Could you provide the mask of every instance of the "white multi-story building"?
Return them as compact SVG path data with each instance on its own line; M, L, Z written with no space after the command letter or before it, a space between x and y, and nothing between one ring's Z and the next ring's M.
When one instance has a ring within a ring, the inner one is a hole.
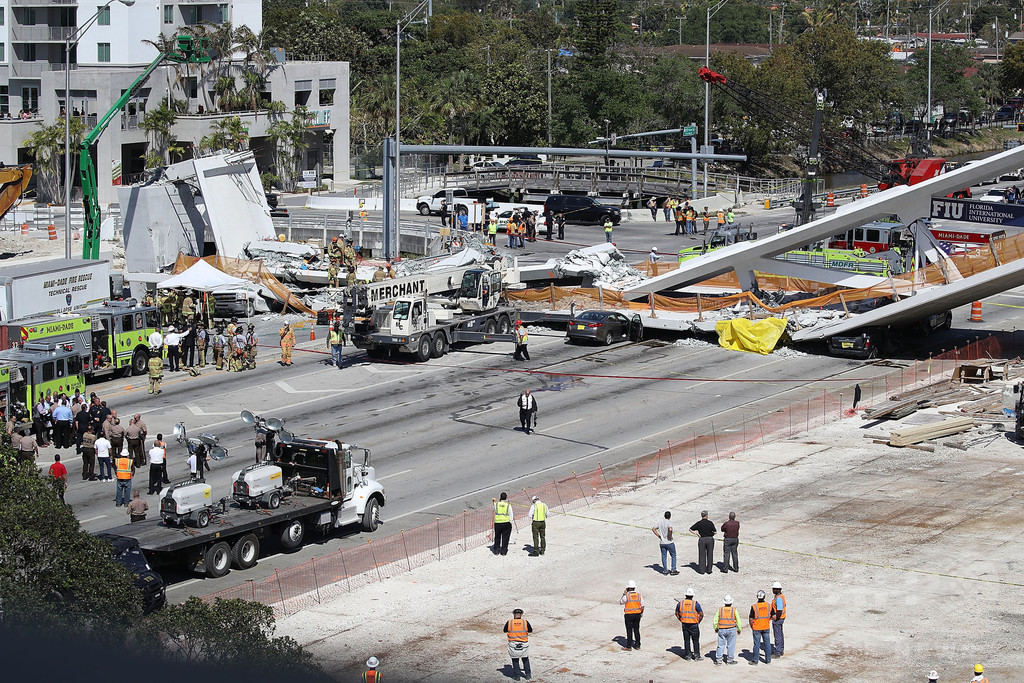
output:
M174 36L181 27L200 24L246 26L257 34L262 28L262 0L231 0L224 2L181 0L136 0L130 7L117 0L105 8L99 0L0 0L0 161L10 164L30 161L24 142L40 123L54 124L65 107L65 43L94 15L99 13L70 52L71 84L70 111L90 129L159 53L155 46L146 42ZM182 112L172 131L180 143L198 143L214 122L229 116L241 117L262 166L270 164L264 138L272 121L265 112L221 110L201 68L192 65L184 74L170 65L159 68L127 107L110 124L97 144L96 162L101 204L116 201L114 186L129 181L142 170L148 139L139 126L144 114L171 98L188 102L188 113ZM265 70L266 84L258 100L284 102L286 118L294 107L303 104L313 112L308 124L310 145L303 166L325 177L347 177L349 172L349 71L347 62L290 62L280 59Z

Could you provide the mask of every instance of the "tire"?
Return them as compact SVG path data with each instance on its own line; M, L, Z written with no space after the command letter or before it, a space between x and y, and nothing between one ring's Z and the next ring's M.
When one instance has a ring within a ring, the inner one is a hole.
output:
M214 544L208 548L205 554L204 561L206 574L212 578L219 578L225 576L230 570L232 559L232 551L229 545L225 542L221 541Z
M236 541L231 550L231 557L233 566L241 570L245 570L255 566L259 558L260 550L260 546L258 538L252 534L246 534Z
M380 507L376 498L371 498L366 505L362 519L362 527L365 532L374 532L380 525Z
M497 329L497 324L493 318L486 320L485 327L485 332L489 334L494 334Z
M144 349L140 347L133 354L131 365L131 373L134 375L141 375L147 372L148 368L148 352Z
M428 204L422 203L417 206L417 210L421 215L425 216L429 216L431 212Z
M598 222L599 225L603 225L607 221L612 221L614 225L614 220L612 216L608 214L603 214L600 218Z
M279 539L282 547L288 550L294 550L302 546L304 540L305 530L305 526L301 520L295 519L285 524L280 533Z
M610 346L613 342L613 336L611 331L606 332L601 341L606 346Z
M438 332L433 338L431 346L431 356L434 358L442 358L448 351L449 346L446 335L442 332Z
M498 319L498 325L497 329L498 333L503 334L509 334L511 331L511 324L510 320L508 316L503 314Z
M204 528L208 526L210 521L210 514L208 510L201 510L196 513L196 525L200 528Z
M279 509L281 502L281 495L278 491L273 491L270 495L268 499L267 506L270 509Z
M414 355L417 362L425 362L431 357L432 340L430 335L425 334L420 337L416 351Z

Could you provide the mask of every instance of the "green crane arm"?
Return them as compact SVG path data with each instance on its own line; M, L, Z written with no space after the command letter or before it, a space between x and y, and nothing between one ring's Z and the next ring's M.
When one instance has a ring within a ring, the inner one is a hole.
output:
M205 39L197 40L191 36L177 36L177 49L161 53L131 85L81 141L79 162L83 194L84 216L83 259L99 259L100 226L101 220L95 164L91 155L96 143L111 121L137 93L157 68L166 61L181 63L205 63L211 61Z

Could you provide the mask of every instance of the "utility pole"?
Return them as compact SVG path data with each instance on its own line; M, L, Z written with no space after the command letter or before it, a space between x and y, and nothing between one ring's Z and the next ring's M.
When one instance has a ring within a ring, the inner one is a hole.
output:
M546 50L547 56L547 101L548 113L547 140L548 147L552 146L552 84L551 49Z
M678 21L678 45L682 46L681 31L681 25L684 17L677 16L676 18Z

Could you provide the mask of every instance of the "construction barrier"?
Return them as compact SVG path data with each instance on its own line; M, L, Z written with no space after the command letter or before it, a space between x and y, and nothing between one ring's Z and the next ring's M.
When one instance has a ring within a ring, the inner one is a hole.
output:
M57 231L55 225L51 223L48 227L48 238L51 242L57 240Z
M983 322L982 313L982 305L980 301L974 301L971 307L971 311L969 321L972 322Z
M27 222L23 222L21 226L21 234L22 236L26 236L29 234L29 230Z
M835 207L835 197L834 192L830 191L827 193L826 204L827 207Z
M926 360L916 361L882 376L858 382L860 399L854 408L855 390L853 386L831 387L781 407L746 406L728 410L688 427L691 436L668 442L656 452L637 461L606 469L600 463L592 470L566 476L534 488L510 493L510 501L519 513L513 516L516 531L529 531L527 512L535 494L548 504L554 516L587 507L622 492L648 485L704 463L736 456L747 449L799 434L812 428L857 414L860 410L877 405L902 392L949 378L960 361L1015 356L1018 348L1015 332L1002 332ZM273 606L277 614L289 614L436 561L493 543L493 511L487 506L384 537L368 535L365 544L332 552L287 569L274 570L273 576L228 588L204 597L209 603L218 598L242 598Z
M860 194L861 198L866 198L868 195L868 188L866 184L861 184L860 189Z

